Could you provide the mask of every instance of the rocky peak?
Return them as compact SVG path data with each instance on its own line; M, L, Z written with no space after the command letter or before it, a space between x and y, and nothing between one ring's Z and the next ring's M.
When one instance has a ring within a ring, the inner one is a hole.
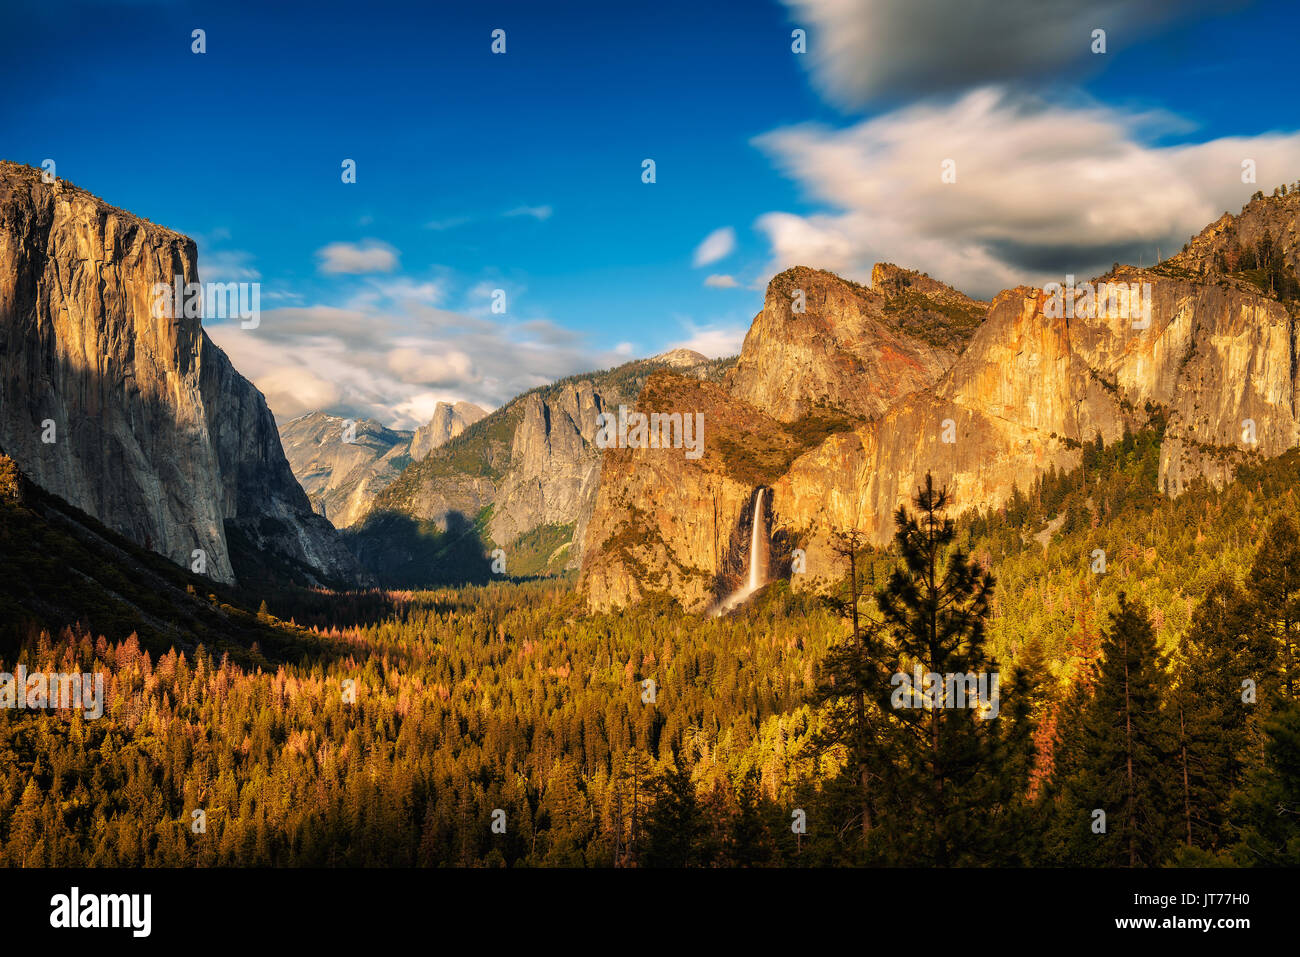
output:
M670 350L654 357L649 361L659 363L669 368L678 369L689 369L709 362L708 358L699 352L683 348Z
M314 412L289 421L281 429L281 439L290 465L317 512L327 518L339 529L353 524L363 515L374 497L395 478L410 460L408 455L412 432L389 429L370 419L354 419Z
M1300 443L1300 321L1275 272L1271 287L1256 268L1214 273L1217 255L1268 235L1289 265L1300 202L1289 193L1252 202L1241 217L1224 217L1207 229L1186 254L1148 270L1120 265L1092 282L1094 307L1059 312L1045 290L1024 286L1002 291L986 309L916 273L883 263L874 270L872 290L803 267L775 277L734 372L731 396L760 434L729 436L723 409L713 402L705 458L698 463L647 454L608 454L597 508L590 523L582 582L591 608L606 609L664 591L692 610L707 607L734 573L734 552L700 536L699 526L711 527L731 543L749 519L756 488L771 489L764 503L773 548L803 548L807 567L793 582L800 587L834 574L828 542L836 529L857 528L878 545L890 540L893 513L930 474L951 492L958 510L997 507L1052 466L1062 471L1079 465L1083 442L1117 440L1125 430L1164 423L1158 482L1172 496L1197 480L1224 483L1245 458L1278 455ZM913 308L931 313L932 329L951 328L949 310L984 313L951 361L937 359L933 339L915 331ZM821 403L866 411L864 395L885 407L819 437L797 413ZM929 382L891 354L900 342L940 367ZM910 370L917 388L872 392L874 377L895 383ZM1114 298L1105 283L1138 290L1137 308ZM791 311L795 291L805 294L807 313ZM768 447L780 439L795 442L792 455Z
M472 403L461 401L450 403L439 401L436 405L430 420L426 425L417 429L411 439L410 456L414 461L419 461L426 457L431 450L442 445L488 414L486 410Z
M775 276L768 285L763 309L753 322L728 383L733 395L782 421L791 423L825 406L864 418L873 418L900 396L932 384L950 367L987 307L923 275L885 264L876 268L885 292L865 287L822 270L796 266Z
M1173 274L1183 272L1198 276L1223 278L1266 267L1261 259L1270 254L1294 274L1300 271L1300 181L1294 186L1280 187L1275 195L1258 194L1236 215L1226 212L1189 241L1185 249L1162 264ZM1245 281L1257 281L1259 277L1247 275Z

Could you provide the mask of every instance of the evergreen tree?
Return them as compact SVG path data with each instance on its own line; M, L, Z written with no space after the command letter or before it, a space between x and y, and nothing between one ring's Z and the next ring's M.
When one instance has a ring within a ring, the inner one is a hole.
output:
M1198 605L1174 663L1171 726L1176 738L1177 783L1176 814L1182 821L1177 829L1180 843L1211 852L1220 849L1227 838L1225 826L1230 796L1240 781L1251 749L1250 724L1257 705L1245 699L1243 681L1256 682L1269 667L1273 656L1268 638L1252 627L1245 596L1232 580L1225 577L1214 583Z
M985 861L996 838L989 828L991 781L997 779L995 719L984 718L972 683L991 690L997 666L985 649L985 626L994 585L992 576L979 570L955 542L955 523L943 514L952 502L946 489L936 491L930 474L913 499L914 515L901 506L895 516L895 542L901 563L876 595L882 622L880 638L885 665L893 672L892 690L879 704L889 719L887 747L892 783L898 794L891 830L892 856L900 862L921 865L961 864ZM920 672L924 687L915 687L914 676Z
M1300 703L1286 702L1265 723L1266 736L1263 763L1250 774L1247 786L1233 801L1233 818L1240 830L1239 840L1233 849L1233 855L1240 864L1247 866L1279 866L1294 867L1300 865Z
M988 799L993 812L991 825L999 836L992 862L1008 865L1034 865L1042 858L1042 833L1041 820L1031 797L1031 782L1039 757L1035 738L1051 696L1051 678L1041 642L1034 636L1023 646L1000 692L1000 713L997 723L997 757L994 763L999 775L991 779L996 788Z
M1073 731L1080 747L1059 811L1068 817L1060 830L1066 835L1073 862L1107 866L1157 866L1163 862L1170 847L1170 805L1169 770L1173 748L1160 701L1168 681L1146 611L1122 592L1103 639L1095 686ZM1105 832L1097 831L1101 819L1094 816L1098 810L1104 813Z
M729 863L734 866L760 866L769 862L773 853L772 839L763 818L762 807L756 776L750 774L743 779L736 791L736 812L730 821L730 831L727 851Z
M814 701L824 709L824 724L814 744L822 753L833 747L844 747L847 757L841 779L851 786L831 788L825 796L825 811L837 823L836 832L846 836L851 860L864 862L882 796L875 792L887 760L882 753L883 720L878 703L888 695L890 677L882 664L886 651L880 640L880 624L863 605L871 598L863 572L871 564L862 535L855 529L834 533L831 546L846 574L824 599L848 628L848 634L828 649Z
M1277 652L1276 662L1271 670L1277 682L1261 682L1261 697L1270 697L1277 684L1287 699L1296 700L1300 693L1300 682L1296 674L1297 643L1300 638L1300 534L1294 521L1287 513L1275 519L1265 535L1247 580L1247 590L1261 629L1274 640Z
M640 859L644 865L654 867L693 867L708 863L701 845L706 828L701 814L689 765L680 754L674 757L656 780L656 797L645 824L645 847Z

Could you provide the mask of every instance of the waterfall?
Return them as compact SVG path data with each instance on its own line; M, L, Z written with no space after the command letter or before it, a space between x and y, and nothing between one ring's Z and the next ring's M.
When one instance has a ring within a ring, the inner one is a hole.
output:
M760 532L761 506L765 489L760 488L755 502L749 564L748 592L752 593L758 589L762 583L759 578L760 560L759 548L760 544Z
M762 559L761 547L763 542L761 531L762 514L761 510L765 489L759 488L756 498L752 518L751 544L749 557L747 582L716 605L710 613L715 617L733 609L746 600L764 584L761 577Z

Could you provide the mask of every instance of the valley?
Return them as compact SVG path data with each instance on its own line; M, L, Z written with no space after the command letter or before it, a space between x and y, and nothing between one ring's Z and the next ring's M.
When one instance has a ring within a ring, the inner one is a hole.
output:
M1300 285L1295 285L1300 192L1260 195L1151 269L1117 265L1096 281L1149 290L1149 323L1114 310L1056 308L1051 290L1021 286L978 301L922 273L879 263L868 287L807 266L776 274L735 358L680 349L536 386L493 409L444 401L418 431L324 409L277 423L263 395L207 337L200 317L153 315L146 292L170 272L197 283L195 243L27 167L0 168L0 663L105 676L103 718L0 711L0 862L13 866L1202 866L1292 862L1294 829L1269 818L1276 788L1294 788L1287 749L1296 720L1300 532L1294 519L1300 466ZM945 707L899 708L891 675L960 675L999 695L983 721ZM1095 841L1089 813L1108 806L1115 829ZM649 441L631 423L683 424ZM205 831L172 826L200 810Z

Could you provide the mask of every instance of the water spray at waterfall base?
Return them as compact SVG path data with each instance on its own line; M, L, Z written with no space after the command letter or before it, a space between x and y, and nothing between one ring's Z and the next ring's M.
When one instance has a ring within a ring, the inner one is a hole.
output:
M761 548L765 540L760 531L762 514L761 509L765 489L760 488L756 496L752 519L751 543L749 553L747 580L744 585L734 591L716 605L709 614L715 617L727 613L743 603L765 583L762 566L762 553Z

